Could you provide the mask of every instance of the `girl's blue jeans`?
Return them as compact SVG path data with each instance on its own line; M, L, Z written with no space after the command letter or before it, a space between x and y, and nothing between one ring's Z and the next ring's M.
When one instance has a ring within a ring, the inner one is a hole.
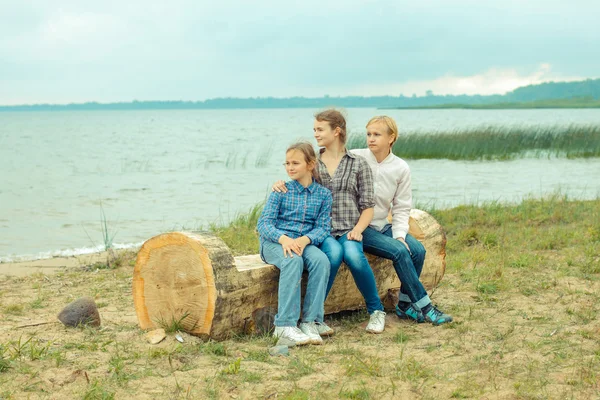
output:
M278 312L275 318L274 325L279 327L296 326L300 315L301 291L301 282L303 270L308 270L308 281L302 309L302 322L323 322L325 293L330 271L330 264L328 258L317 246L311 245L306 246L301 257L294 253L292 257L284 257L283 247L278 243L263 241L260 247L260 253L263 261L278 267L280 271L278 291Z
M347 265L360 292L365 300L367 311L371 314L377 310L383 311L383 306L379 297L373 272L363 252L363 242L359 242L347 239L347 233L337 238L331 236L327 237L320 247L320 248L327 256L330 262L331 268L329 279L326 290L326 296L331 288L342 261Z

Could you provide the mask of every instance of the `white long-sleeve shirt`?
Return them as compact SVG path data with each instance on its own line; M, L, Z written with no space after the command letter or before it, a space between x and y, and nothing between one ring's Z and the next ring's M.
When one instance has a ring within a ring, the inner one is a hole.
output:
M380 164L369 149L352 149L351 152L366 159L373 172L375 199L374 216L370 226L375 229L381 231L385 225L389 223L387 219L390 209L392 214L392 233L394 238L400 238L404 239L409 229L409 217L412 204L411 179L410 170L408 164L402 159L390 153Z

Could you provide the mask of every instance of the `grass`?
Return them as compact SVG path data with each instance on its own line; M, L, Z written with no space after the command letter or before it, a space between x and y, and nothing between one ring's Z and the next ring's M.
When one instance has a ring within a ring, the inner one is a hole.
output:
M218 224L212 224L208 227L215 235L220 237L231 249L234 256L249 254L254 254L257 252L259 245L258 237L256 231L256 226L264 204L260 203L251 208L247 213L237 215L228 225Z
M172 316L169 318L159 318L156 322L158 326L164 329L165 333L174 333L180 331L184 331L187 326L191 331L197 323L195 321L192 325L183 323L190 316L189 312L186 312L178 318Z
M463 160L508 160L527 157L545 158L550 157L583 158L600 157L600 126L586 125L572 125L564 127L560 126L550 127L505 127L491 126L443 132L403 132L393 147L393 151L397 156L408 159L440 159ZM347 144L348 148L364 148L366 144L364 135L352 135Z
M385 333L368 336L363 329L368 317L363 310L326 317L337 333L321 346L306 346L290 349L291 357L270 357L266 349L275 343L269 336L239 336L223 342L205 341L184 334L184 344L170 336L154 347L142 340L131 301L131 265L126 260L116 269L64 271L47 280L41 275L0 280L3 304L0 315L0 395L5 398L206 398L368 399L389 398L516 398L525 399L600 398L600 322L597 317L600 310L600 200L572 201L565 196L557 195L541 199L527 199L518 204L487 203L477 206L462 206L447 210L429 209L446 230L447 273L431 297L436 304L455 318L455 323L439 327L402 321L389 314ZM102 310L102 329L67 329L59 324L15 329L25 317L5 311L19 304L29 319L42 320L56 314L72 298L87 294L98 288L96 301L108 304ZM248 227L248 240L254 243L252 217L245 216L237 227ZM238 242L235 253L256 252L248 243ZM43 295L45 308L29 307Z

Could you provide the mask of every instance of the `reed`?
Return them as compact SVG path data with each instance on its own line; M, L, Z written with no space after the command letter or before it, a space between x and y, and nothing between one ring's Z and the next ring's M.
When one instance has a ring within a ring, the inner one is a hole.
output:
M486 126L477 128L432 132L413 131L409 132L402 132L393 149L393 153L400 157L408 159L439 159L462 160L508 160L527 157L540 158L544 157L579 158L600 157L600 126L588 125L571 125L566 126L501 127L497 126ZM348 149L366 147L366 138L362 135L352 135L348 142Z

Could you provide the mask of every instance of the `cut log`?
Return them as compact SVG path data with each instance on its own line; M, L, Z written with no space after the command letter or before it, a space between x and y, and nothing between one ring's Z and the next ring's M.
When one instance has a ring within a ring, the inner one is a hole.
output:
M175 232L158 235L145 242L138 253L133 278L133 297L139 324L142 329L152 329L166 326L174 322L179 323L184 331L194 335L210 337L219 340L251 329L257 314L262 310L276 310L279 272L276 267L263 263L258 255L234 257L229 249L222 240L208 233L190 232ZM423 243L427 252L421 280L428 291L434 288L443 277L445 270L445 250L446 238L443 229L432 216L422 210L411 210L410 233ZM365 308L364 299L358 290L348 269L342 265L325 304L325 314ZM384 298L390 293L397 293L400 284L390 260L367 255L375 276L380 296Z

